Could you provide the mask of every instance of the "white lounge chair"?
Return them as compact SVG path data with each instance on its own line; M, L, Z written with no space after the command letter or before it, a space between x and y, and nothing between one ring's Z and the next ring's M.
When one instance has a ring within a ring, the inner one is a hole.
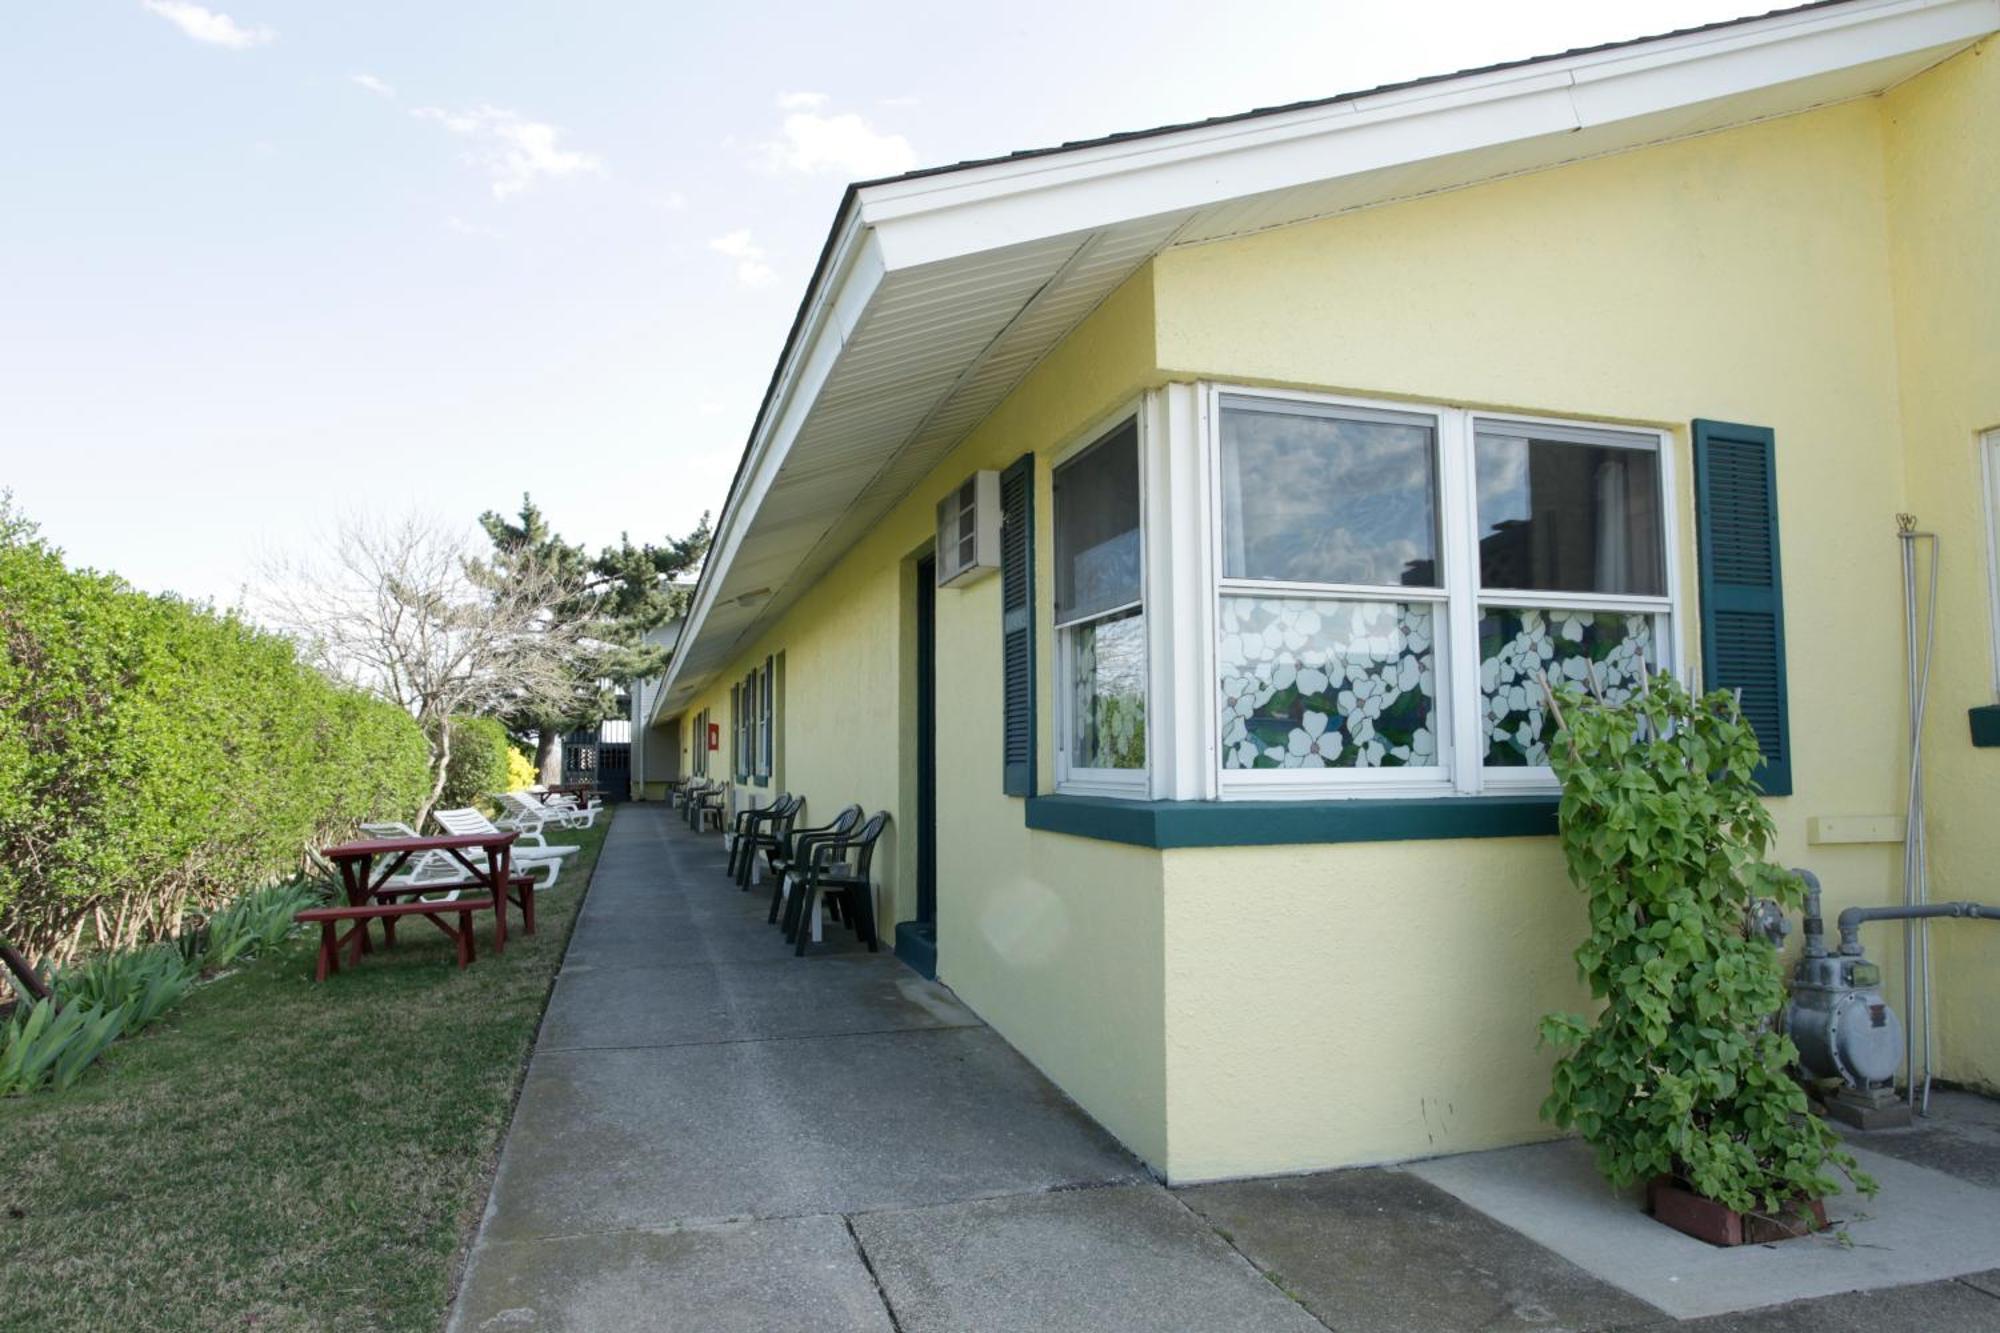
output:
M582 810L596 808L604 804L603 798L593 793L584 798L568 792L553 792L541 784L522 789L523 793L543 806L554 809L569 809Z
M592 828L602 808L599 804L580 808L574 805L554 806L545 804L528 792L491 793L502 810L501 817L494 821L499 828L517 828L523 832L538 832L548 826L571 829Z
M444 850L429 850L413 856L405 869L387 881L385 887L399 888L418 887L455 890L447 895L445 901L458 897L455 888L475 885L475 879L458 860ZM538 891L552 887L559 873L561 862L560 857L531 858L516 854L516 873L530 874L547 869L547 878L536 886ZM375 838L414 837L421 836L410 826L401 822L383 821L361 824L361 831Z
M536 886L538 891L553 887L562 859L582 849L573 845L550 845L541 830L501 829L477 809L435 810L432 817L446 833L462 835L489 834L512 831L518 835L512 850L514 863L524 874L547 865L550 871L550 879Z

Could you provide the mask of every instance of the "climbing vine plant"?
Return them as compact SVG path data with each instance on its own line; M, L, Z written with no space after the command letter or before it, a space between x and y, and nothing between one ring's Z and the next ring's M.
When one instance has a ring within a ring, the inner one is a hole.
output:
M1665 1174L1738 1212L1789 1213L1796 1199L1825 1197L1837 1189L1828 1169L1838 1168L1866 1193L1875 1189L1827 1126L1810 1112L1804 1093L1790 1073L1798 1053L1774 1022L1784 997L1777 949L1747 928L1750 906L1762 895L1795 909L1803 890L1797 877L1767 859L1774 828L1752 778L1760 757L1755 737L1731 693L1693 695L1663 673L1617 703L1565 683L1547 696L1558 729L1548 757L1562 785L1559 828L1569 876L1588 898L1589 933L1573 956L1602 1009L1595 1020L1555 1013L1542 1019L1541 1036L1560 1052L1542 1114L1560 1127L1573 1128L1594 1148L1599 1171L1619 1186Z

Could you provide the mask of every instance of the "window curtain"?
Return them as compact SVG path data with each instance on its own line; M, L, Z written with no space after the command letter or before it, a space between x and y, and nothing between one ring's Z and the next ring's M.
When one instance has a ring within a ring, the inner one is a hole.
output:
M1609 457L1600 462L1596 477L1596 524L1594 588L1605 591L1624 590L1633 587L1633 547L1628 497L1628 463L1623 457Z

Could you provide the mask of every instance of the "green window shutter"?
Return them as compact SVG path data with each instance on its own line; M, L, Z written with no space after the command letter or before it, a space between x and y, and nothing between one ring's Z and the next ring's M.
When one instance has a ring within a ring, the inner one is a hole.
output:
M1700 614L1704 689L1740 690L1742 711L1756 733L1766 762L1757 779L1766 795L1790 795L1793 791L1773 431L1768 428L1697 419L1693 424L1693 451L1697 502Z
M774 657L767 656L761 674L760 705L760 737L759 774L767 778L772 775L774 766L774 700L775 682Z
M1036 793L1036 724L1034 569L1034 455L1025 454L1000 474L1001 531L1000 536L1003 668L1003 792L1010 796L1028 797Z

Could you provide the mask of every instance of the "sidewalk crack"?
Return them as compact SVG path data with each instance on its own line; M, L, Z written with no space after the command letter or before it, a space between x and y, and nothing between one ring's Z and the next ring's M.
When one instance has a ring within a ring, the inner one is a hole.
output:
M902 1324L876 1270L873 1262L855 1228L851 1217L844 1214L840 1218L883 1308L893 1333L902 1333Z
M1216 1225L1191 1207L1173 1188L1162 1188L1164 1192L1195 1222L1213 1235L1255 1274L1265 1280L1277 1291L1289 1300L1304 1314L1322 1327L1332 1330L1333 1326L1308 1307L1302 1298L1284 1283L1281 1275L1259 1264L1242 1250L1231 1233Z

